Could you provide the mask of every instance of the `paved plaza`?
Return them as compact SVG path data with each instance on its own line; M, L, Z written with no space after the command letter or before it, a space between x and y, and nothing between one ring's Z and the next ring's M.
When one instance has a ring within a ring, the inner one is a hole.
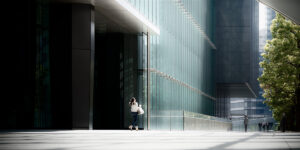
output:
M203 131L139 131L117 130L71 130L67 131L57 130L51 130L47 131L3 132L5 131L0 132L0 150L46 150L95 150L126 149L131 150L150 149L148 150L161 149L175 150L179 149L184 150L200 150L204 149L223 150L236 150L240 149L245 150L289 150L300 149L300 133L262 132L250 132L246 133L240 132Z

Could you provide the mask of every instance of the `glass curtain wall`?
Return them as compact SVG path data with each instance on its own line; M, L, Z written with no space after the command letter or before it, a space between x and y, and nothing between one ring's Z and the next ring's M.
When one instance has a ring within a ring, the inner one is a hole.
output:
M49 4L48 0L37 0L36 3L36 55L35 78L36 85L35 89L34 112L34 128L47 128L51 127L51 122L52 118L51 114L50 89L50 74L49 41Z
M215 101L214 94L214 83L213 62L215 45L212 40L213 24L213 1L209 0L126 0L150 21L160 29L160 35L151 35L149 44L150 48L150 79L150 115L150 130L183 130L183 112L186 111L210 115L214 115L214 105ZM139 100L145 105L147 101L144 96L144 100ZM146 107L144 107L146 112Z
M147 108L147 93L148 87L147 80L148 82L147 67L148 58L147 51L148 43L147 34L143 33L140 35L138 35L138 77L138 82L137 89L139 105L140 103L142 106L142 108ZM143 116L142 114L139 119L139 127L144 127L142 128L147 129L147 111L145 111Z

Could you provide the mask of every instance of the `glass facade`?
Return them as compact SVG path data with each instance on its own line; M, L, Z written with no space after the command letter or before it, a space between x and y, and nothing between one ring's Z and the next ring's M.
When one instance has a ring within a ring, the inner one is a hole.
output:
M213 72L214 52L215 47L213 43L213 1L206 0L129 0L127 1L149 20L160 29L160 35L150 35L149 44L150 50L149 55L150 69L149 67L150 74L149 78L150 106L147 106L147 96L139 96L141 102L145 109L150 108L150 129L183 130L183 111L186 111L210 115L214 115L214 76ZM145 77L147 69L143 68L144 73L138 78L145 81L140 81L140 85L147 86ZM143 54L146 54L145 48ZM143 126L146 127L145 121ZM147 117L142 120L147 120Z
M247 115L249 119L248 124L248 131L260 131L264 130L263 128L259 126L259 123L264 124L268 121L268 129L270 130L275 129L274 122L274 120L271 115L268 114L269 110L266 110L267 108L265 104L263 104L263 99L259 98L231 98L230 101L230 113L232 116L232 130L237 131L244 131L244 119L243 114Z
M264 51L264 47L267 41L268 40L272 40L272 36L271 33L270 28L272 21L275 17L276 16L275 11L270 8L268 8L262 4L260 4L259 7L260 7L259 12L260 10L260 23L261 21L259 28L259 60L260 62L263 61L263 57L261 55ZM269 109L266 104L263 104L264 99L265 100L262 95L263 95L263 89L259 88L259 95L258 100L262 101L260 102L262 103L258 105L260 105L263 107L263 111L264 112L260 113L267 117L272 117L272 113ZM259 68L259 75L260 77L263 72L263 68Z
M264 112L264 107L262 104L262 100L251 98L231 98L230 101L230 112L233 117L233 119L235 119L239 118L239 116L242 116L245 114L246 115L250 118L259 118L264 117L263 110ZM237 118L233 116L237 116Z

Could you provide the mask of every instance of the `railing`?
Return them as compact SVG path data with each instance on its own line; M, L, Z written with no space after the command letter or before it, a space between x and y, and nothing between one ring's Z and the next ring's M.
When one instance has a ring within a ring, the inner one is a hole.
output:
M225 119L216 117L193 112L183 111L159 111L158 114L152 114L151 117L151 130L172 130L170 131L177 130L225 130L227 131L232 129L232 124L230 120Z

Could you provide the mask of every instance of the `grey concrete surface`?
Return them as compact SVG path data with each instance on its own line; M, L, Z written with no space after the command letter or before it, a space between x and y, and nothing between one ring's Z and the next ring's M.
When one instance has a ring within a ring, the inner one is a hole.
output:
M5 131L0 132L0 149L3 150L50 150L96 150L125 149L132 150L149 149L187 150L200 150L204 149L221 150L291 150L300 149L300 133L260 132L250 132L246 133L240 132L203 131L138 131L116 130L77 130L61 131L49 130L47 131L3 132Z

